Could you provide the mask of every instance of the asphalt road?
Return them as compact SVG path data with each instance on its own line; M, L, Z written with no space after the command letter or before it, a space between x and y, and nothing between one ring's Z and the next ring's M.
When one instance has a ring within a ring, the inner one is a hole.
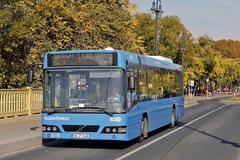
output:
M150 134L150 137L140 144L134 141L129 143L99 142L79 142L75 141L71 142L67 142L50 147L37 147L34 149L26 151L0 158L0 159L15 160L28 160L32 159L37 160L119 160L123 159L130 160L211 160L240 160L240 104L224 104L215 100L212 100L203 102L196 106L185 110L185 116L178 124L178 126L171 129L164 127Z

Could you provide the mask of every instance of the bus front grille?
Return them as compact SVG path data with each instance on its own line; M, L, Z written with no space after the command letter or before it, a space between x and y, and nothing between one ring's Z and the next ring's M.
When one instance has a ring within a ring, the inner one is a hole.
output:
M63 128L65 132L97 132L99 128L99 125L62 125Z

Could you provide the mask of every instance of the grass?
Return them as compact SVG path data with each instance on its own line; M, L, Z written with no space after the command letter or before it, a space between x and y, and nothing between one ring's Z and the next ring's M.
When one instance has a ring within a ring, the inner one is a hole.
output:
M239 96L229 98L224 101L228 102L240 102L240 95L237 95Z

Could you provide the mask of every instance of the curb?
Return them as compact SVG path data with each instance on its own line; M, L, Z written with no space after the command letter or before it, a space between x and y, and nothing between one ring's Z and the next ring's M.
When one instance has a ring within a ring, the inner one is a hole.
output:
M188 104L184 104L185 107L183 108L189 108L199 104L197 101L196 103Z
M231 101L221 100L221 102L228 104L240 104L240 101Z
M219 97L215 96L217 97L210 97L206 99L200 99L193 103L185 104L184 103L185 107L185 108L189 108L199 104L201 102L209 101L222 98L225 98L223 99L228 98L228 96L226 97ZM190 98L189 100L191 100ZM222 103L222 100L221 101Z

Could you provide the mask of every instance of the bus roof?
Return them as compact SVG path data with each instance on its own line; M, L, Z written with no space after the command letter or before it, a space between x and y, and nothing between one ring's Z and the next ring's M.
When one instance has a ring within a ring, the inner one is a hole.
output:
M145 65L145 66L161 68L165 69L174 70L182 71L182 66L174 63L173 62L171 59L165 57L159 56L149 56L139 55L134 53L123 51L121 49L120 53L124 54L126 61L127 59L129 63L136 64Z
M142 65L152 67L157 67L171 70L175 70L182 71L182 66L177 64L173 63L171 59L165 57L159 56L147 56L141 55L134 53L122 50L67 50L63 51L59 51L47 52L45 56L44 63L45 63L44 68L47 68L46 61L46 59L47 55L52 54L68 54L95 53L113 53L113 52L117 53L119 58L118 57L119 66L124 67L126 67L126 61L130 66L130 64L135 65Z

